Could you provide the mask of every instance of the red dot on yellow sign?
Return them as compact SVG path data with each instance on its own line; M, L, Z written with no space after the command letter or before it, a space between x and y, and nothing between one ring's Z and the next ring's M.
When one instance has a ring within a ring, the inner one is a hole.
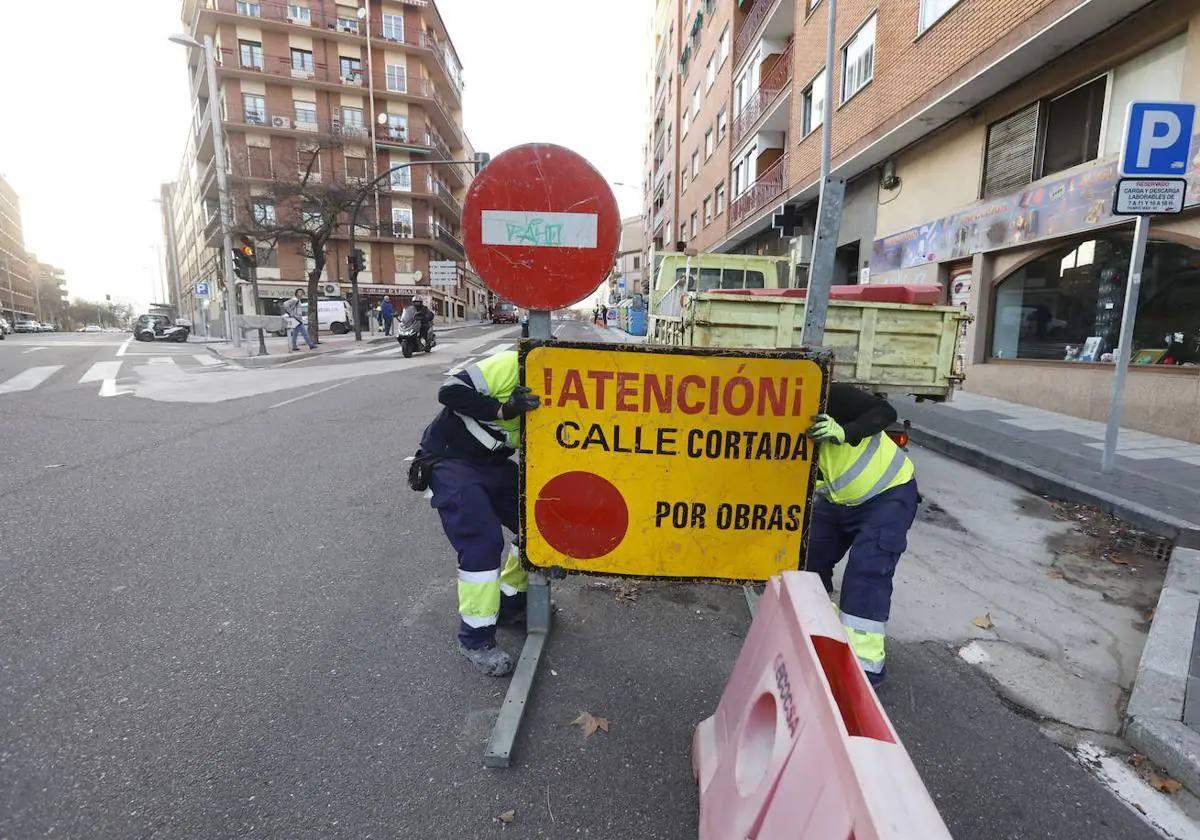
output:
M537 495L534 512L538 530L547 543L557 552L575 559L591 559L604 556L621 544L628 530L629 514L627 503L616 486L604 477L589 472L574 471L557 475L548 481Z

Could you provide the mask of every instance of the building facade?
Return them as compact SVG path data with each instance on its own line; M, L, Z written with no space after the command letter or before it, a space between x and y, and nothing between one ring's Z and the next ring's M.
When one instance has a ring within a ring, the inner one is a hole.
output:
M967 374L966 389L1095 419L1105 418L1129 265L1132 221L1110 214L1125 107L1133 99L1200 100L1200 0L843 0L839 3L833 73L832 172L847 179L834 283L938 283L947 303L965 306L974 317L960 348ZM678 218L687 222L683 247L706 251L787 255L792 244L771 227L771 214L790 204L804 220L795 247L801 279L807 276L819 188L827 7L818 0L722 0L710 16L715 27L726 13L733 21L731 77L726 93L731 121L725 160L726 220L705 234L703 203L719 204L715 185L681 194ZM1194 141L1186 212L1154 219L1134 334L1134 366L1126 389L1125 423L1179 439L1200 440L1200 153ZM699 63L678 64L684 98L704 75L712 39L701 22ZM698 2L681 0L682 15L696 17ZM694 237L689 220L699 205L701 221ZM702 113L719 105L701 100Z
M11 325L16 321L36 319L37 315L30 259L25 249L24 239L18 195L8 182L0 175L0 311Z
M643 283L644 253L646 249L642 216L631 216L621 220L621 233L619 249L610 279L611 293L616 296L616 300L623 300L636 294L644 294L646 290Z
M329 201L364 190L377 177L402 164L415 164L393 172L367 195L356 238L368 265L358 278L365 309L387 295L399 304L419 294L443 317L475 316L486 310L486 291L467 267L460 231L461 204L474 172L472 165L420 163L424 161L471 160L475 153L462 128L462 74L460 62L434 2L412 0L297 0L293 2L226 0L184 0L183 23L196 40L211 36L216 45L217 75L236 233L255 242L262 311L271 312L316 269L303 237L283 229L305 227L320 208L310 208L302 202ZM170 188L172 231L164 220L164 240L174 235L181 295L186 309L199 281L209 282L210 298L191 303L192 310L207 309L208 321L218 321L222 283L217 183L207 105L211 95L200 49L188 49L195 116L179 178ZM340 212L317 286L322 298L348 297L349 214ZM459 279L456 286L430 285L430 262L457 262ZM240 294L243 311L254 311L248 286ZM278 205L281 194L297 197L296 207Z
M28 262L31 267L36 321L53 324L57 326L62 324L68 296L64 271L52 265L38 261L34 254L28 254Z

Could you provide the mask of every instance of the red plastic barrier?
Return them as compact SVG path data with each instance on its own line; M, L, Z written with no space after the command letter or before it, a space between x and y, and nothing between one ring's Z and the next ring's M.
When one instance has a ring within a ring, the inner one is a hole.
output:
M715 714L697 727L693 742L693 768L700 787L700 840L949 840L949 833L848 644L836 614L816 574L789 572L768 582L753 624Z
M898 284L894 285L846 285L832 286L830 290L830 300L907 304L914 305L937 305L943 301L943 290L941 286L929 284ZM805 299L807 295L807 289L742 289L738 290L719 290L719 294L751 296L772 296Z

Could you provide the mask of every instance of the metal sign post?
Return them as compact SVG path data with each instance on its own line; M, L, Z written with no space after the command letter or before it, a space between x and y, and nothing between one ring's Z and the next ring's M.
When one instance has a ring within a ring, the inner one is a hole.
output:
M582 157L563 147L547 144L530 144L510 149L489 162L471 184L463 209L463 232L468 261L493 293L529 310L528 338L544 342L551 339L551 311L575 303L591 294L608 273L616 257L620 238L618 206L606 179ZM551 625L549 579L539 571L529 573L526 640L484 755L484 766L507 768ZM527 540L528 525L522 520L521 548ZM530 387L541 395L542 383L530 382Z
M1111 472L1115 466L1115 456L1118 442L1125 384L1132 352L1134 324L1136 318L1151 214L1180 212L1184 203L1179 176L1187 170L1189 154L1197 106L1190 103L1133 101L1128 106L1122 147L1119 160L1121 178L1114 193L1113 214L1137 214L1119 342L1114 355L1115 370L1102 459L1102 472Z

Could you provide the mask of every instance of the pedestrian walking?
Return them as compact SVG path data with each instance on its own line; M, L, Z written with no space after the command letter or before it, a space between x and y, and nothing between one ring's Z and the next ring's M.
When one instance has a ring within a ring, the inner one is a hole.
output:
M431 506L438 511L446 534L458 556L459 651L480 671L490 676L503 676L513 671L513 657L496 645L496 623L520 623L524 615L528 579L514 547L505 555L504 529L518 533L518 470L511 458L520 443L520 416L540 406L540 398L520 384L518 352L504 350L451 376L437 393L442 409L424 432L408 481L415 490L432 490Z
M296 288L293 296L285 301L281 307L286 317L296 322L290 329L290 352L298 351L297 341L298 337L302 337L310 350L315 348L316 344L310 338L303 319L305 292L303 288Z
M392 335L393 322L395 314L395 310L389 296L384 296L380 309L380 313L379 317L380 323L384 328L384 335L388 336Z
M845 384L831 385L826 414L818 415L807 433L817 444L817 458L820 475L811 519L806 569L818 574L831 594L834 569L848 550L849 557L842 581L839 604L841 621L854 652L873 686L882 683L886 673L885 642L896 566L907 545L907 533L915 519L919 498L913 463L885 432L897 419L897 412L887 401Z

